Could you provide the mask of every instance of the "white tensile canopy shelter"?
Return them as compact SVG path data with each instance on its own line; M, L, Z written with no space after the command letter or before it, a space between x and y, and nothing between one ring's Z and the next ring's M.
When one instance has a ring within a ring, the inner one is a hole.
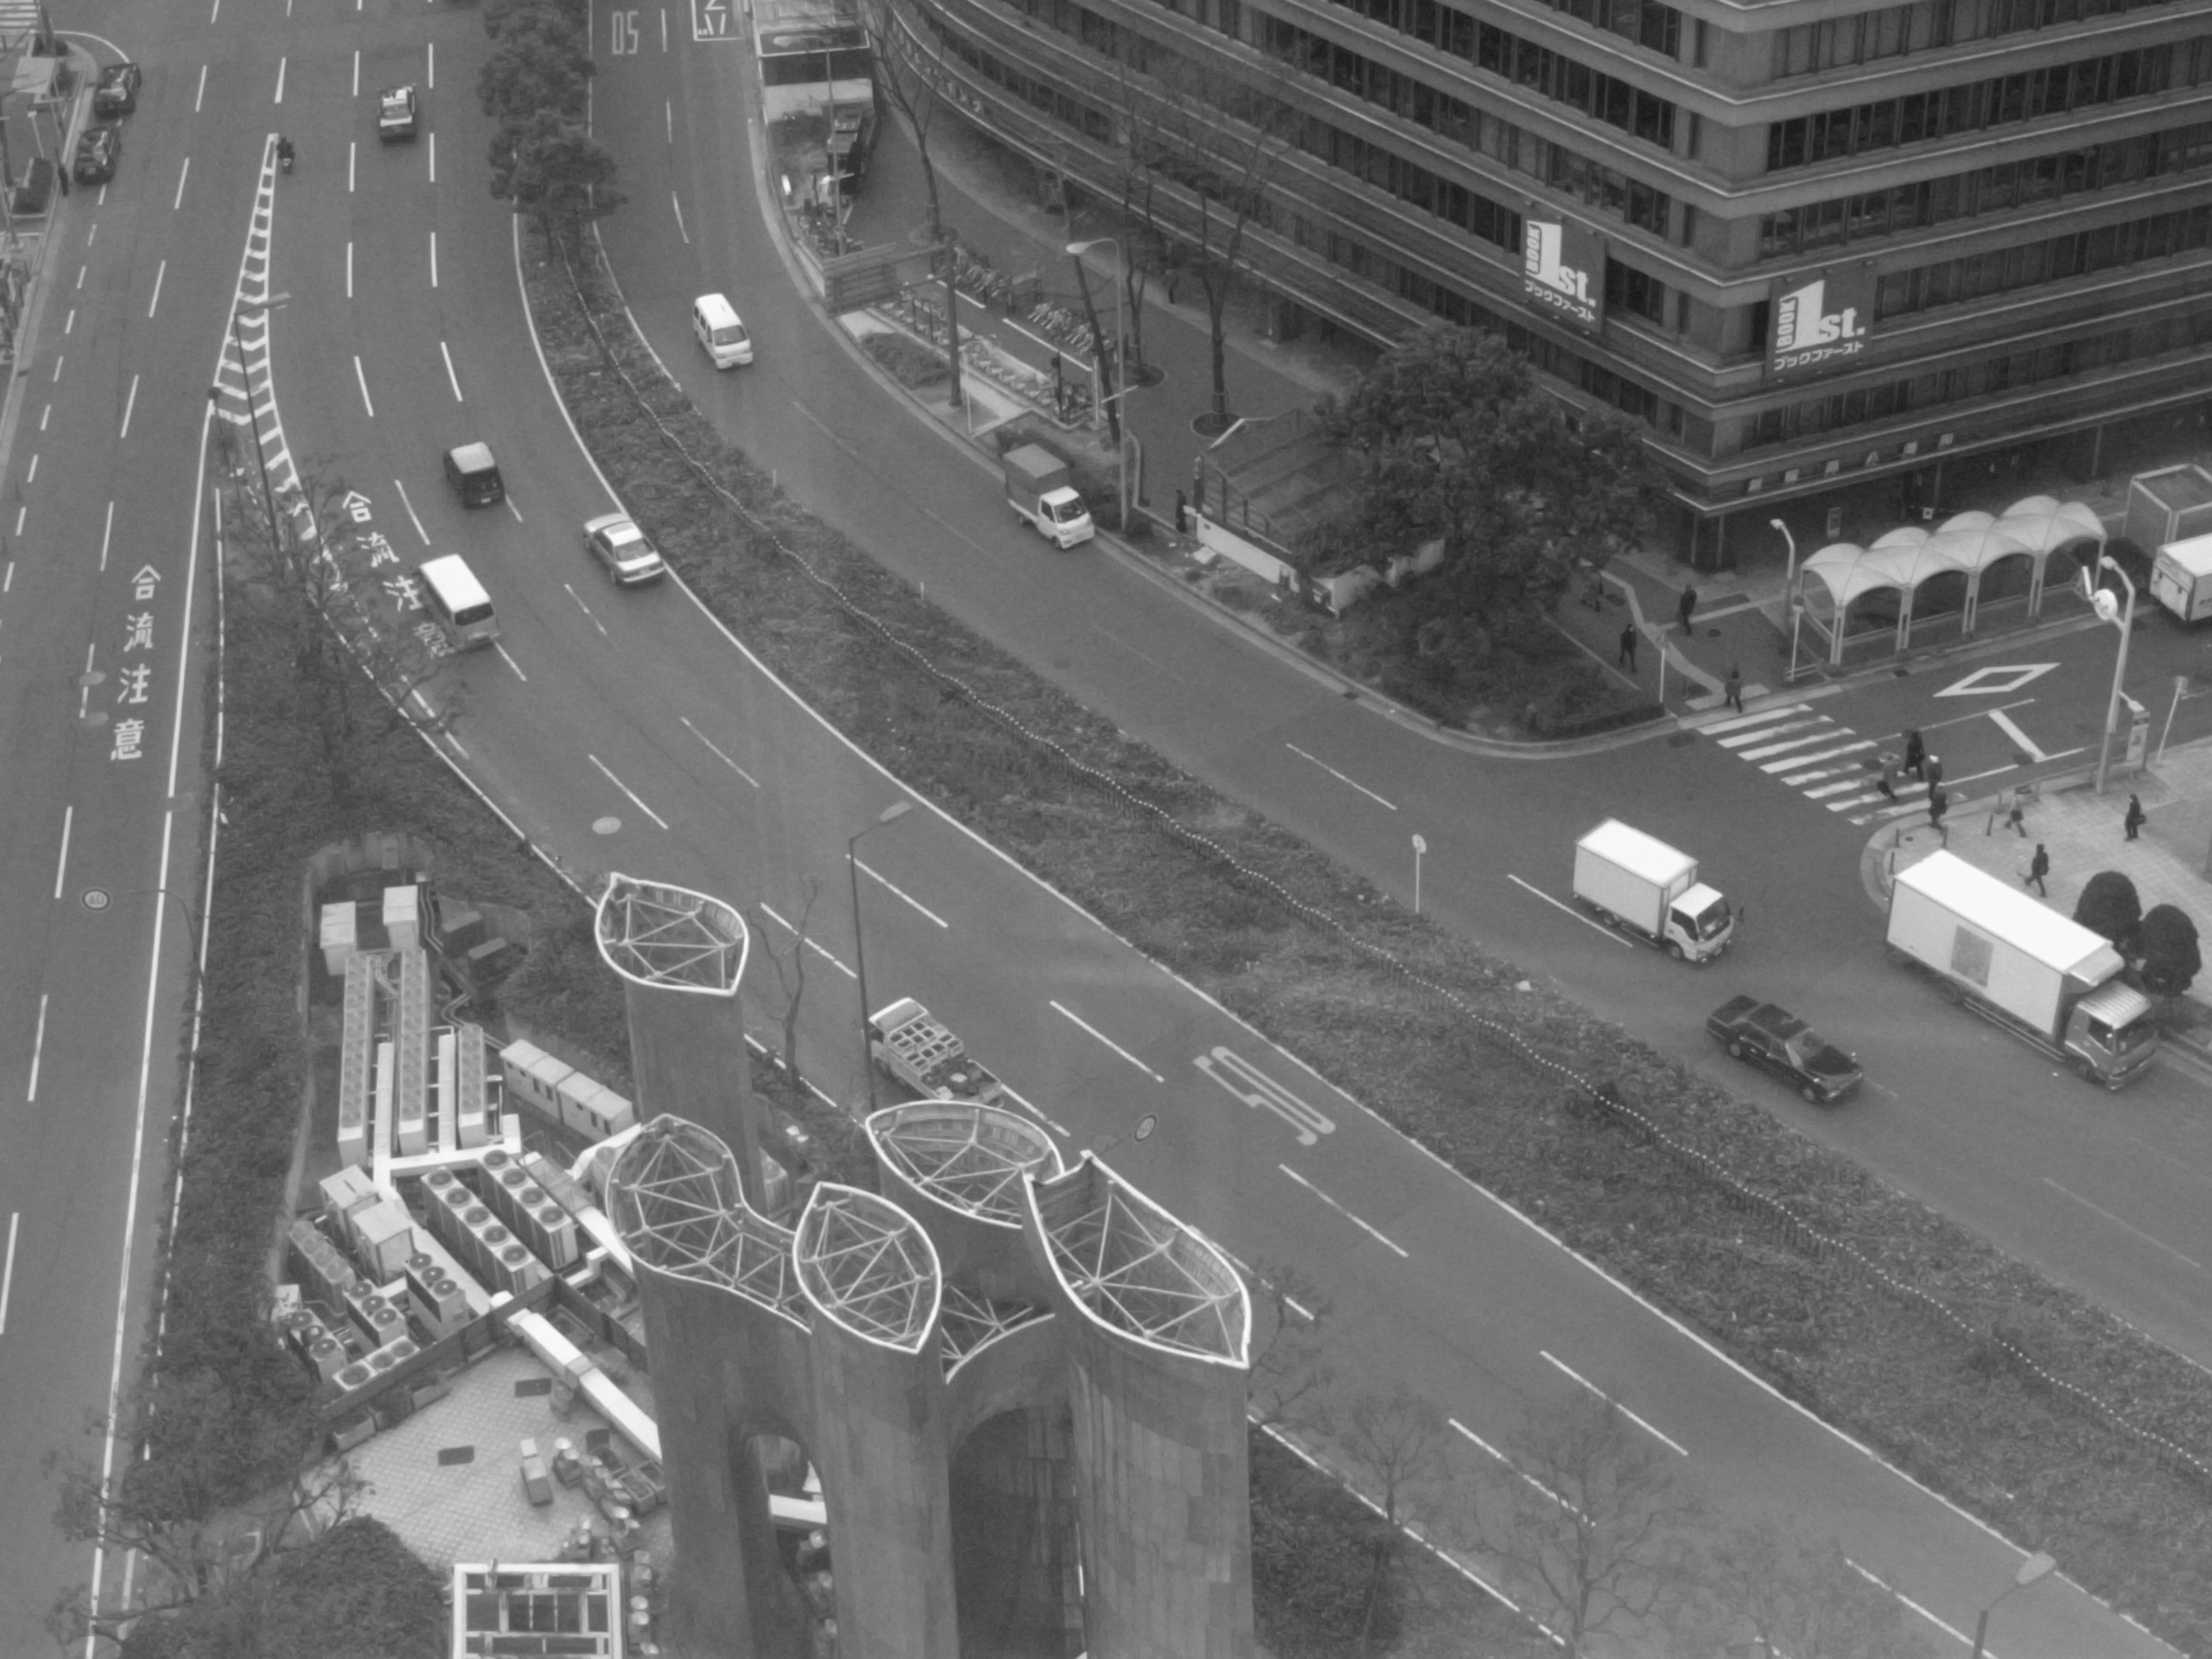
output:
M1999 516L1979 511L1956 514L1932 532L1911 526L1892 530L1869 545L1837 542L1814 551L1800 567L1791 596L1794 608L1827 640L1829 663L1839 665L1850 636L1845 629L1854 601L1881 590L1897 593L1894 647L1901 652L1910 645L1916 600L1924 584L1948 574L1963 579L1964 598L1959 620L1962 635L1975 633L1981 601L1990 590L2009 586L2012 579L2024 574L2026 615L2040 614L2048 559L2053 552L2086 540L2103 544L2108 535L2096 514L2084 504L2038 495L2015 502Z

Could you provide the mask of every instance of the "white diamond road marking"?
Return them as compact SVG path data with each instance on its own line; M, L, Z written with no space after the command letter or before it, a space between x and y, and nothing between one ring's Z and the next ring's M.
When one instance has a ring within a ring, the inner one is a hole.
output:
M1859 824L1925 811L1924 802L1902 791L1895 802L1881 794L1867 762L1879 744L1806 704L1780 707L1711 724L1700 729L1718 745L1833 812L1851 814L1849 822Z

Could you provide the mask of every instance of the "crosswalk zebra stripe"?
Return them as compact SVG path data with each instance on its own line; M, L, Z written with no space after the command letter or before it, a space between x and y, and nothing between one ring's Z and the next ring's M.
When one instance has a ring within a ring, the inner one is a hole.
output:
M1765 708L1754 713L1706 724L1698 728L1705 735L1711 736L1735 732L1766 724L1783 716L1809 712L1811 705L1799 704Z
M1780 761L1762 763L1759 769L1771 774L1785 772L1814 761L1828 759L1841 755L1860 752L1875 747L1875 740L1860 738L1819 753L1794 757ZM1838 728L1837 736L1849 735L1845 728Z
M1831 740L1839 729L1832 723L1825 721L1821 723L1824 729L1779 742L1738 750L1739 757L1747 761L1757 761L1808 745Z

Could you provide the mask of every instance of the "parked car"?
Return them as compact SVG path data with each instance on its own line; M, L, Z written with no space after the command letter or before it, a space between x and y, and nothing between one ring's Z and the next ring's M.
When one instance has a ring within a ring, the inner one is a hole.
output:
M414 138L417 135L419 110L416 89L410 85L380 90L379 96L378 132L380 142Z
M123 149L119 128L104 124L89 128L81 136L75 156L73 173L77 183L89 185L107 183L114 177Z
M665 574L665 566L651 541L627 514L611 514L592 520L582 527L586 549L597 560L609 577L619 584L629 585L657 580Z
M1790 1085L1808 1103L1832 1103L1858 1085L1863 1074L1854 1057L1835 1047L1805 1022L1778 1006L1749 995L1738 995L1711 1014L1705 1024L1709 1034L1723 1043L1729 1055L1770 1072Z
M134 112L143 77L141 70L135 63L123 62L103 67L97 81L93 97L93 112L96 119L105 119Z

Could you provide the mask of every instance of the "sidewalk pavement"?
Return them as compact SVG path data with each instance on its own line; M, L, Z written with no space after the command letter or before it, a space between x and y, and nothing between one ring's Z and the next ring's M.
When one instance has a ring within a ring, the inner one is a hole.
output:
M1070 223L1018 192L1002 160L954 123L940 123L931 133L930 156L937 174L942 217L965 246L1006 275L1036 272L1051 302L1074 309L1079 301L1068 243L1115 234L1118 218L1105 204L1079 207ZM1145 501L1162 521L1170 518L1176 491L1188 489L1195 456L1212 441L1192 425L1212 407L1210 328L1195 280L1185 279L1170 304L1159 281L1148 283L1141 321L1143 359L1164 373L1159 382L1131 389L1122 399L1126 423L1142 445ZM1316 337L1281 344L1265 339L1254 303L1232 297L1225 317L1226 380L1231 416L1259 418L1310 407L1323 392L1347 391L1373 354ZM902 123L892 120L881 125L866 186L855 200L848 227L867 246L912 244L927 197L921 161ZM985 334L1042 368L1046 354L990 308L965 301L960 308L963 331ZM1091 296L1103 330L1112 330L1119 270L1115 250L1100 247L1085 257Z
M2212 876L2206 873L2212 848L2212 739L2170 748L2153 769L2130 772L2115 764L2103 796L2094 793L2092 770L2044 781L2039 797L2024 802L2025 834L2006 828L2011 793L1954 804L1947 817L1948 836L1929 827L1923 817L1894 820L1878 828L1863 854L1862 876L1870 896L1886 905L1888 871L1908 866L1942 848L2006 881L2021 882L2039 842L2050 854L2047 904L2069 917L2087 881L2102 871L2118 871L2132 880L2145 911L2170 903L2189 915L2198 929L2208 963L2212 963ZM2125 839L2124 821L2130 793L2139 796L2148 817L2137 839ZM2185 1023L2212 1036L2212 1010L2191 998ZM2212 980L2201 975L2194 989L2199 997L2212 988Z

